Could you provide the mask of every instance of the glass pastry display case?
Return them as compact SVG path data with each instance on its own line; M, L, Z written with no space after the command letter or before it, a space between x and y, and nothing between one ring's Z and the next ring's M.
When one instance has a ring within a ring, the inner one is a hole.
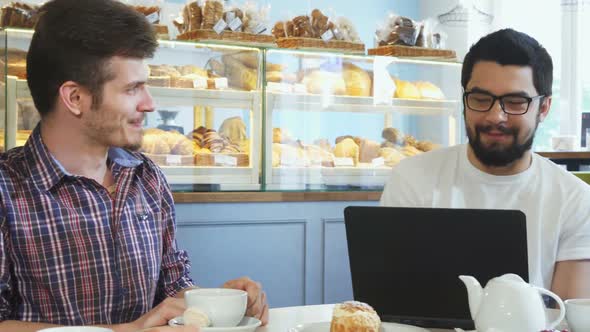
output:
M178 189L194 190L194 185L203 185L204 190L260 190L260 178L261 114L261 81L259 73L262 66L262 52L255 48L173 41L160 41L160 45L153 59L149 60L150 72L148 83L156 104L156 111L147 115L142 151L163 168L169 182Z
M460 91L460 64L402 59L387 57L352 56L340 54L279 50L266 50L265 59L265 181L268 190L282 190L382 188L392 167L403 159L443 146L455 145L461 140Z
M142 151L162 168L174 190L187 191L300 190L340 190L379 189L385 183L391 168L401 160L439 147L458 144L463 136L460 95L460 63L403 59L391 57L357 56L334 53L233 46L216 43L200 43L162 40L154 57L147 62L150 68L148 85L155 102L155 111L146 116ZM9 28L1 30L4 41L1 58L2 102L0 107L1 148L6 149L23 145L40 119L29 94L26 78L26 55L33 31Z
M262 50L254 48L172 41L160 41L154 58L149 60L150 74L147 82L155 104L155 111L147 114L144 125L145 129L141 151L161 167L174 190L260 190L261 113L261 79L259 73L262 67ZM32 101L26 81L26 55L32 35L30 30L7 29L2 31L5 43L3 61L7 72L2 74L5 86L2 106L6 108L6 148L24 145L30 133L39 121L39 116Z

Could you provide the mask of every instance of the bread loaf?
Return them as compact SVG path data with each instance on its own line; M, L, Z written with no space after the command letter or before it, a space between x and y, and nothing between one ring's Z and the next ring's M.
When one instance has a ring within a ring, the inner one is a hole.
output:
M420 99L421 97L420 91L418 89L415 85L410 82L406 81L399 80L395 80L396 88L394 96L395 98L414 99Z
M230 86L232 86L246 90L256 90L258 85L258 70L256 69L249 68L235 58L231 56L224 56L223 61L225 65L225 74L228 78Z
M144 130L141 151L146 153L153 154L170 154L170 148L167 141L164 138L166 132L162 130L155 128L149 128Z
M334 151L334 156L341 158L352 158L355 166L359 163L359 146L355 143L353 139L347 138L335 145Z
M314 70L304 76L302 82L306 87L308 93L315 94L340 95L346 95L346 84L341 74L339 73L332 72L320 70Z
M293 36L296 37L312 38L313 34L310 17L305 15L295 17L292 21L293 23ZM288 26L287 29L288 31Z
M445 98L445 97L441 89L432 83L431 82L423 81L419 81L414 83L414 84L419 91L421 99L428 99L441 100Z
M181 31L184 32L191 31L201 29L203 15L202 10L197 1L193 1L186 5L183 10L183 16L185 28L185 31Z
M232 143L238 144L243 141L247 139L248 137L246 129L246 125L240 116L235 116L224 120L220 127L218 132L223 136L227 137ZM235 152L240 152L239 150Z
M343 64L343 70L342 74L346 87L346 94L350 96L357 96L366 97L371 96L371 92L372 80L368 73L359 67L351 63L347 62Z
M314 38L320 38L330 27L328 17L323 14L319 9L314 9L311 14L312 36ZM333 28L333 23L332 26Z
M258 52L248 51L242 51L244 52L239 52L228 56L240 62L244 65L249 68L256 69L258 69L259 65L259 61Z
M222 2L218 0L207 0L204 6L203 11L203 16L202 29L212 29L218 21L222 19L224 10L224 7Z
M370 163L376 158L380 157L380 144L374 141L366 139L361 140L359 158L360 163Z
M279 22L276 22L271 31L272 34L276 39L283 38L287 37L286 31L285 22L281 21L277 21Z
M382 138L391 143L394 145L399 143L398 141L400 137L400 131L394 128L384 128L382 132Z
M397 148L391 147L385 147L380 149L380 156L385 159L384 160L386 166L392 167L398 164L401 160L405 158L406 156L400 152Z

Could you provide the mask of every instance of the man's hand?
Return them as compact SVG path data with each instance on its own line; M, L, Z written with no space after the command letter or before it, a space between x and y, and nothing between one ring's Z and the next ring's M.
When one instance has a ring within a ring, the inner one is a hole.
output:
M162 326L158 327L151 327L153 328L137 331L138 332L200 332L201 330L200 328L193 326L178 326L174 327L166 326Z
M169 320L178 316L182 316L185 310L185 303L183 299L171 298L167 298L157 306L127 326L125 330L136 332L142 331L157 332L199 332L198 328L189 326L172 330L167 326Z
M263 291L260 283L254 281L247 277L242 277L242 278L231 280L227 282L223 285L224 288L228 288L244 290L248 293L247 316L259 318L264 326L268 323L268 310L269 310L265 292Z
M199 327L189 326L184 326L172 327L166 326L168 327L159 327L151 328L139 331L137 332L200 332L200 328Z

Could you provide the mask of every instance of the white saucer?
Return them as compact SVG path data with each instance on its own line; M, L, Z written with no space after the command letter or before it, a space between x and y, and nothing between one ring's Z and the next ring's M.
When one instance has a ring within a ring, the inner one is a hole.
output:
M330 332L330 322L322 322L318 323L303 324L289 329L288 332ZM418 327L408 325L392 323L388 323L384 322L381 326L380 332L428 332L428 330Z
M207 327L201 328L201 332L251 332L255 331L257 327L261 325L261 321L255 318L251 317L244 317L238 325L234 327ZM172 327L184 325L183 316L179 316L172 319L167 324Z

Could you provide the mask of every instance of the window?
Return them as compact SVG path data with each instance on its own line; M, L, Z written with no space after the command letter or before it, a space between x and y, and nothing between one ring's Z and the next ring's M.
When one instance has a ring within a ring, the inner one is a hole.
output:
M568 106L563 102L562 95L563 79L568 77L562 69L563 60L568 64L570 59L565 59L562 55L570 53L564 49L567 45L562 36L567 33L563 23L567 23L567 16L558 14L562 11L562 6L559 0L521 0L517 1L507 0L498 0L493 2L493 11L494 19L493 24L493 31L504 28L511 28L528 34L535 38L547 49L553 60L554 70L553 99L551 110L549 115L543 123L539 125L536 135L533 150L538 151L551 151L551 137L561 134L571 126L567 112Z

